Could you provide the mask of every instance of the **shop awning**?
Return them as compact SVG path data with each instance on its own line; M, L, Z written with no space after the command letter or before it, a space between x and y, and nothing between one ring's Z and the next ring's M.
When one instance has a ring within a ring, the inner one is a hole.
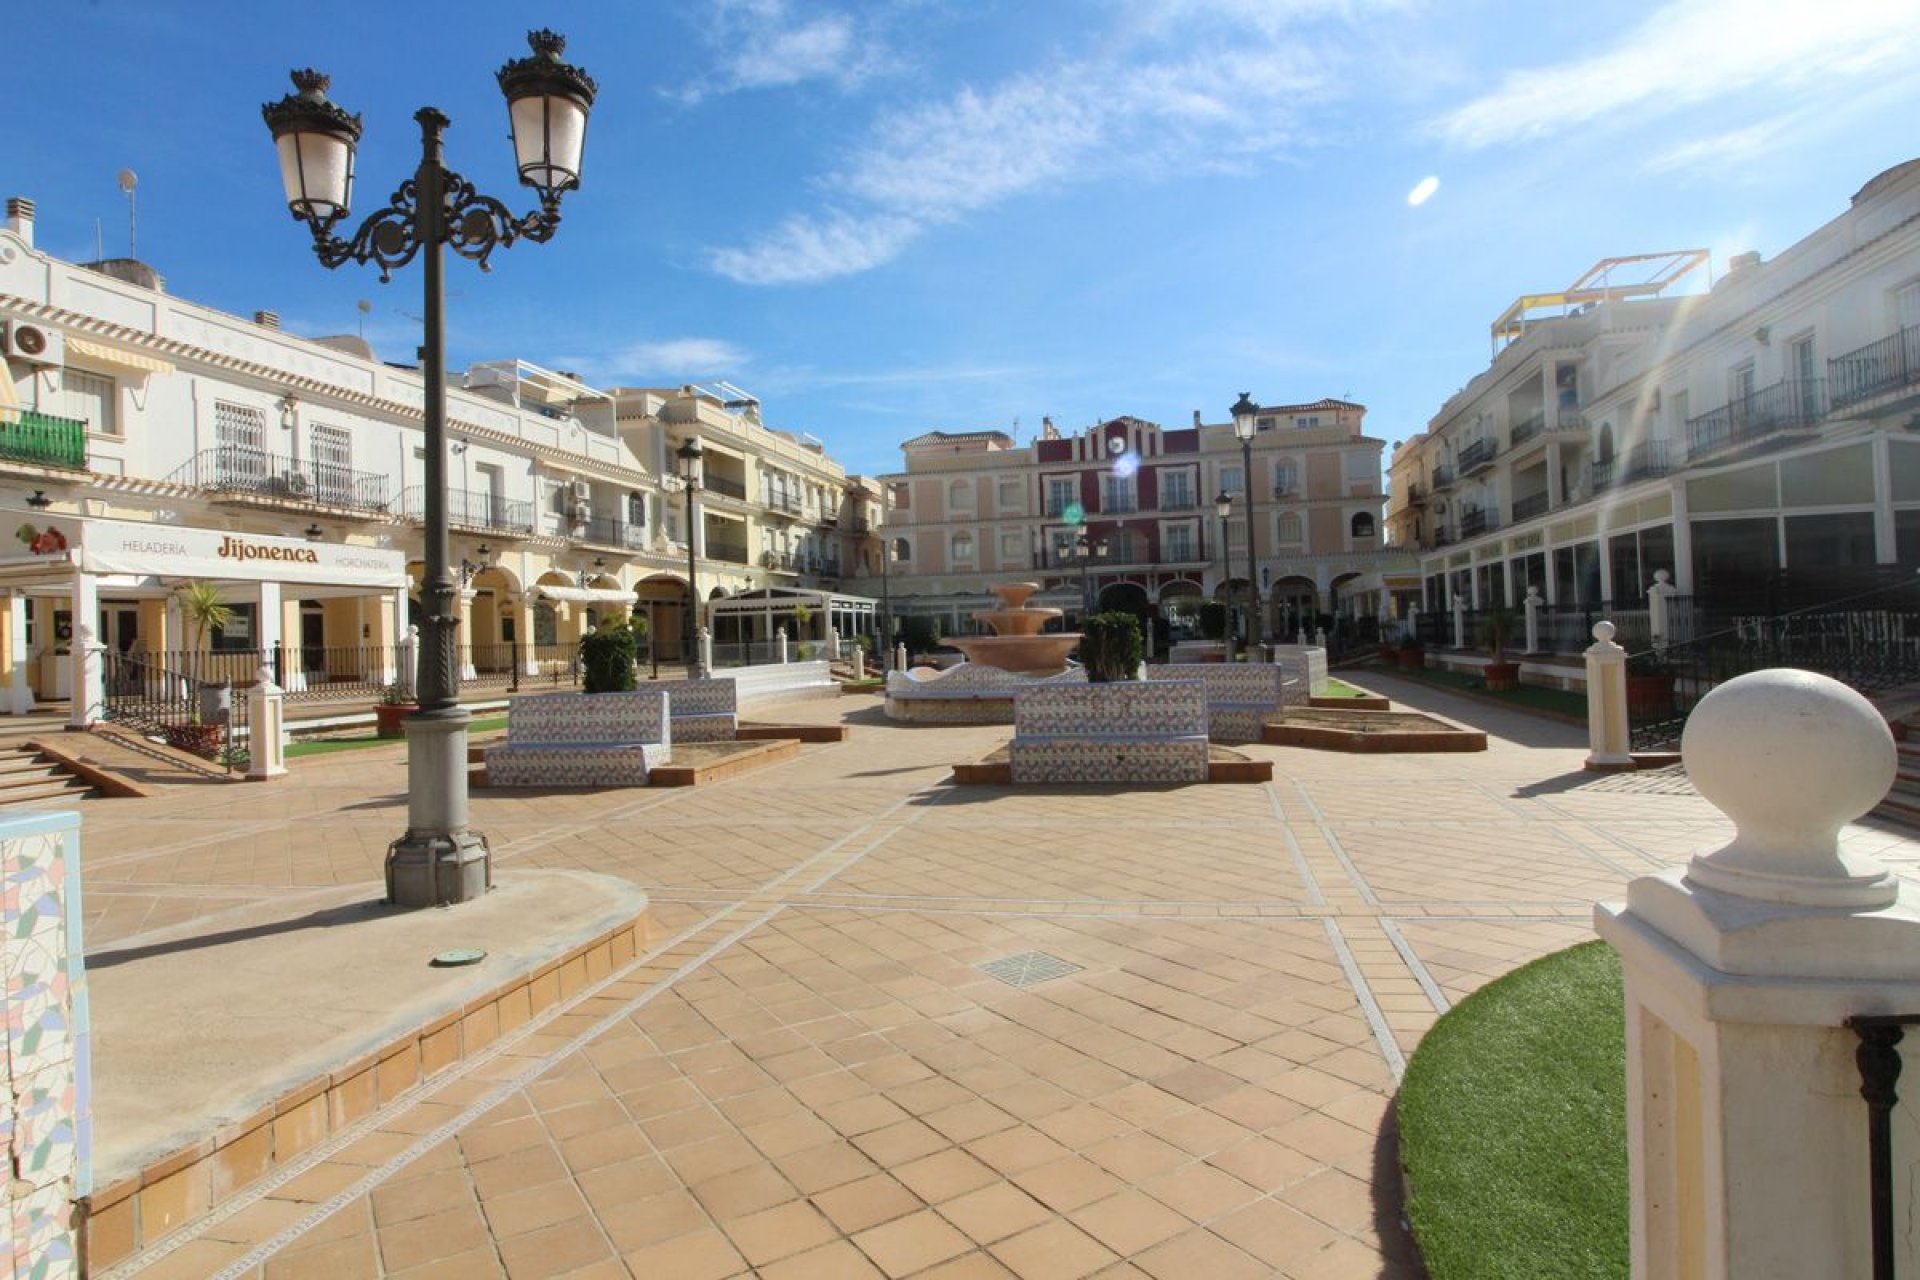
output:
M580 604L613 603L632 605L636 597L632 591L613 588L584 588L536 584L535 591L538 596L553 601Z
M175 366L168 361L139 352L125 349L68 334L65 344L67 354L147 374L171 374Z

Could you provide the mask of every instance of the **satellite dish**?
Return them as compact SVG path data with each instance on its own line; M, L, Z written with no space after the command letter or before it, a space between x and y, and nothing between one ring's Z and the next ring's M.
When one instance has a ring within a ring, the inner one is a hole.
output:
M371 313L372 305L370 301L365 299L357 300L356 306L357 310L363 315Z

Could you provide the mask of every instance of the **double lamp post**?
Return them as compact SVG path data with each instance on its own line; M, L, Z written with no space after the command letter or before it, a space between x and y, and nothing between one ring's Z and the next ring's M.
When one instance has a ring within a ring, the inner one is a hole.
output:
M386 875L389 902L406 908L465 902L481 896L491 884L490 856L484 836L468 828L467 741L469 714L458 702L458 595L449 560L442 247L487 267L492 252L523 239L545 243L558 227L560 197L579 185L585 128L598 86L584 71L561 60L565 38L545 29L528 34L531 56L509 61L496 75L507 105L519 180L536 192L540 208L521 217L444 166L442 140L449 118L430 106L415 113L423 139L417 172L346 239L333 232L348 215L361 119L326 99L329 77L309 69L292 72L296 93L262 108L275 141L289 210L312 231L316 255L329 270L350 262L376 264L383 282L417 256L423 261L425 310L420 358L425 442L425 529L422 636L415 684L419 710L405 721L408 744L408 830L388 848Z

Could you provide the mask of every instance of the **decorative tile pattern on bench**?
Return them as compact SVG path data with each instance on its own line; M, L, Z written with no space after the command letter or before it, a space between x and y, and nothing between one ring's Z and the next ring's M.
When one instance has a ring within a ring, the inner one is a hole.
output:
M1170 682L1108 683L1077 687L1047 687L1024 691L1015 700L1016 735L1008 751L1014 783L1204 783L1208 775L1206 687L1198 682Z
M642 692L664 692L668 698L673 741L682 743L732 741L737 731L737 685L731 677L646 681Z
M650 767L670 760L671 733L667 694L656 689L591 694L569 693L533 695L515 699L510 703L507 742L489 749L486 756L488 785L499 787L582 786L645 786Z

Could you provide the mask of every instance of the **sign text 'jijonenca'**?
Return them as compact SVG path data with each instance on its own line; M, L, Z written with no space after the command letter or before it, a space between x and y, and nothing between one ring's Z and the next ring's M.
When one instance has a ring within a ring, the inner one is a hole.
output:
M243 542L231 536L225 536L217 553L219 557L241 561L256 560L279 561L293 561L314 564L318 562L318 555L313 548L293 546L275 546Z

